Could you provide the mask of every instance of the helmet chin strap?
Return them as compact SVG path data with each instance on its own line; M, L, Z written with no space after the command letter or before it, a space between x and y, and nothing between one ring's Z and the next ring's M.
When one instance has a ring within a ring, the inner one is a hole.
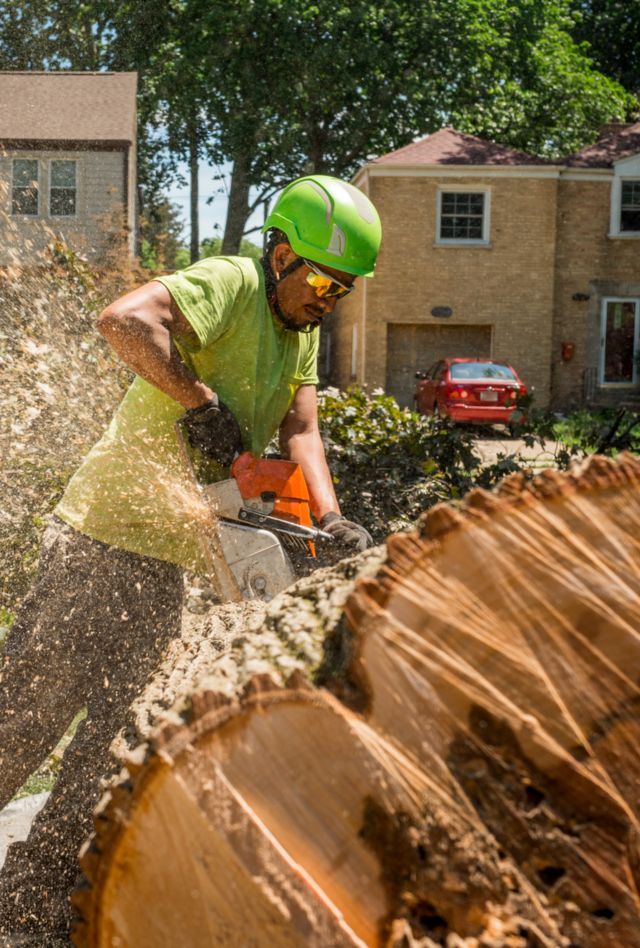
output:
M288 330L308 334L320 325L320 321L315 321L302 327L298 325L285 314L280 305L278 297L278 284L305 263L301 257L296 257L290 264L283 269L278 278L274 272L269 257L265 254L260 260L265 274L265 280L267 287L267 298L279 320Z

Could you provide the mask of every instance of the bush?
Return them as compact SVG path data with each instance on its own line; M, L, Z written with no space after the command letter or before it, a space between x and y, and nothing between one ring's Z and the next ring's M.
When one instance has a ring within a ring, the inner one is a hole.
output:
M319 392L319 417L327 458L343 514L367 526L377 543L391 532L409 528L422 511L440 501L458 498L474 485L481 466L480 457L473 451L471 434L453 426L445 419L426 417L399 407L395 399L378 391L370 395L356 387L343 392L333 388Z

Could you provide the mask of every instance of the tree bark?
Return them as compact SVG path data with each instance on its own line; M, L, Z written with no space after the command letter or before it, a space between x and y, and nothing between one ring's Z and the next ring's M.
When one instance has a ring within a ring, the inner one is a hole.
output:
M640 945L638 882L640 646L640 460L622 456L617 462L595 457L573 473L548 472L529 482L515 474L494 494L474 490L460 509L441 505L425 515L415 533L388 538L386 551L374 550L304 579L269 604L224 605L174 643L161 669L135 704L129 743L123 739L118 752L126 768L95 814L96 833L80 857L89 884L74 899L83 919L73 937L79 947L117 943L154 948L178 944L333 945L415 946L484 944L498 947Z
M239 252L249 213L249 195L250 191L249 168L249 157L245 154L237 154L234 159L225 227L221 250L222 255L235 255Z
M189 163L190 185L190 262L194 263L200 258L199 219L199 153L197 132L194 124L189 131Z

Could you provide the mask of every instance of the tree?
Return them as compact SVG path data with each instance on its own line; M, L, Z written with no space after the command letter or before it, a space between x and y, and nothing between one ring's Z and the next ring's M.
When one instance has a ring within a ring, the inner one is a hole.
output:
M571 33L577 42L588 44L587 53L600 71L618 82L636 96L640 97L640 4L625 0L574 0L573 8L577 21Z
M182 243L183 225L179 209L169 201L165 199L154 203L149 203L140 217L141 259L142 265L154 269L174 269L177 265L176 261L179 254L182 250Z
M383 6L370 0L318 0L312 5L304 0L262 0L261 4L190 1L189 47L200 63L212 90L205 107L215 134L206 147L210 154L227 158L233 165L223 249L227 253L236 251L248 218L260 203L268 201L284 182L304 172L325 172L348 178L363 162L449 123L467 131L520 148L550 155L570 151L584 144L602 122L623 116L631 100L618 85L595 71L583 50L572 41L568 0L482 0L436 0L428 5L406 0L391 0Z

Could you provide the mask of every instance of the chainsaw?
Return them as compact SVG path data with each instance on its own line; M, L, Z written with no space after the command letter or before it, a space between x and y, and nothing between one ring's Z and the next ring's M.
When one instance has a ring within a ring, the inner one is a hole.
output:
M199 538L214 590L221 600L261 599L268 601L292 583L296 577L288 553L301 553L315 558L315 543L319 540L332 540L331 535L312 526L309 491L302 471L297 463L279 459L260 459L248 452L238 455L232 463L230 478L209 484L202 484L198 481L182 426L176 421L175 429L186 473L193 486L205 502L212 515L205 526L199 527Z

